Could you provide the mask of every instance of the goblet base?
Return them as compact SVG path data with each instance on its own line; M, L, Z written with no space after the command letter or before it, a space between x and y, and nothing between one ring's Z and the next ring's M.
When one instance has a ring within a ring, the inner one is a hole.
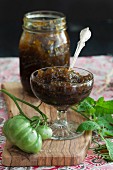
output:
M68 121L62 121L58 120L54 122L49 126L52 128L53 134L51 139L58 140L68 140L72 139L77 138L83 134L85 132L80 133L76 132L76 130L79 125L79 123L74 121L70 121L66 122Z

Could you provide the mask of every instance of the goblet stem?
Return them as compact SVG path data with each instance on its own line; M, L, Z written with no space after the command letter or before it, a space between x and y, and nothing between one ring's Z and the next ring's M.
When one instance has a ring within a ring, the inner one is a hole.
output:
M57 118L53 123L52 121L51 127L53 131L53 134L52 139L60 140L71 139L75 138L81 135L79 132L79 135L76 131L77 128L79 124L76 122L72 120L71 122L71 120L67 120L67 110L57 110Z
M66 126L68 125L67 120L67 111L65 110L61 110L63 111L59 110L61 111L57 110L57 120L56 121L60 124L62 124Z

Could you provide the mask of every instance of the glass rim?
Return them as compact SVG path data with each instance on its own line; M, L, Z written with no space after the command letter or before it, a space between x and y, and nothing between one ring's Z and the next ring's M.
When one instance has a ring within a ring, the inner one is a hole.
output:
M86 81L88 82L80 83L71 83L77 85L82 85L92 81L94 81L94 76L92 72L86 69L78 67L74 67L70 69L74 70L72 69L74 68L80 70L82 70L90 74L91 76L91 80ZM60 68L66 67L64 68L71 68L68 66L53 66L51 67L46 67L39 69L38 69L31 73L30 80L33 75L34 77L34 74L40 70L48 69L49 68L55 68L53 67L57 68L61 67ZM43 83L46 84L48 83Z

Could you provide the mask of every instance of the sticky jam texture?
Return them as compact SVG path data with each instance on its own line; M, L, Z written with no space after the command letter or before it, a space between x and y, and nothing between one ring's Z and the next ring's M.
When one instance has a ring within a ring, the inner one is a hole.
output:
M31 79L32 85L32 87L37 97L38 97L44 102L51 105L58 106L67 105L69 106L75 104L79 102L89 95L91 91L93 84L93 79L91 74L87 72L87 74L83 75L68 68L63 68L65 67L60 68L54 67L53 68L49 68L44 70L38 70L35 76Z

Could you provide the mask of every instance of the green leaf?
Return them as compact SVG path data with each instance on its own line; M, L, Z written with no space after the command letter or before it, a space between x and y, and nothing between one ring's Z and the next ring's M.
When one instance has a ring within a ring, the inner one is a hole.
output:
M90 115L96 112L95 111L95 110L93 106L95 102L94 99L93 99L89 97L87 98L83 101L81 102L77 109L78 112L85 112L90 114Z
M105 141L107 148L109 152L110 157L113 161L113 142L109 139L105 139Z
M105 101L104 102L103 97L99 99L96 103L95 110L96 108L96 115L100 114L99 115L109 114L113 114L113 100Z
M104 100L104 97L100 97L97 101L96 103L99 104L103 104Z
M113 124L113 118L111 114L106 114L102 117L111 124Z
M108 136L113 136L113 130L111 131L112 130L108 130L105 128L101 130L103 131L101 132L103 136L107 137Z
M80 112L76 109L78 108L74 106L72 106L71 109L76 112L77 112L82 115L82 116L88 120L90 120L90 119L87 114L86 116L86 113Z
M100 115L98 116L104 116L106 114L113 114L113 109L107 108L106 109L104 105L102 106L95 106L95 111L96 109L95 114L96 116Z
M87 101L90 105L94 106L92 105L95 105L95 100L93 98L89 97L88 97L84 100Z
M86 121L82 123L81 123L77 129L77 132L80 132L86 130L86 131L89 130L87 131L91 130L91 131L95 130L99 130L100 128L100 127L96 122L90 121Z
M105 127L110 130L113 130L113 126L111 126L107 120L103 117L99 117L96 121L97 124L98 122L99 126L104 127Z

